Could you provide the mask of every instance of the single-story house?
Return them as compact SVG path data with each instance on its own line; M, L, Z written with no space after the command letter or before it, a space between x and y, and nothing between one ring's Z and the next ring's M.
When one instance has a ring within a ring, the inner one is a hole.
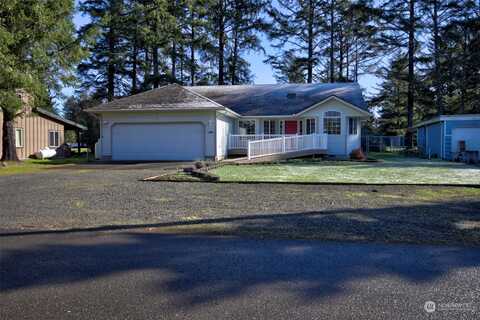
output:
M480 152L480 114L463 114L459 115L443 115L435 117L429 120L418 123L414 126L417 130L417 144L420 152L423 156L430 157L439 158L447 160L454 160L456 155L459 151L460 144L464 144L466 151L476 151Z
M278 139L291 142L290 145L305 145L307 140L289 140L284 137L317 135L324 143L327 154L346 157L352 150L361 147L361 122L370 116L359 85L354 83L331 83L329 84L297 84L202 86L187 87L173 84L109 102L87 110L100 117L100 139L97 145L98 153L102 159L123 160L168 160L223 159L234 152L243 151L246 155L250 142L261 140Z
M41 149L50 148L56 148L64 143L64 131L69 130L77 131L77 137L79 131L88 130L85 126L63 118L55 114L41 108L31 108L30 97L25 94L20 94L25 106L20 113L14 120L15 140L17 157L22 160L32 156ZM3 113L0 108L0 141L2 141L3 135ZM2 154L2 149L0 146L0 159Z

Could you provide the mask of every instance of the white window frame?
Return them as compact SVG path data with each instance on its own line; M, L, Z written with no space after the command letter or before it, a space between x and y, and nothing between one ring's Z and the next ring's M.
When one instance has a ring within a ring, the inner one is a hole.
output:
M310 118L306 119L306 128L305 132L307 135L311 134L315 134L316 132L316 119L314 118Z
M349 117L349 135L357 135L358 133L358 118Z
M59 131L57 130L49 130L48 133L48 143L49 147L59 147L60 145L60 140ZM52 145L50 138L52 133L53 135L54 133L53 138L53 143ZM56 142L56 146L55 144Z
M324 126L323 131L325 134L334 135L341 135L342 130L341 125L342 127L341 120L341 113L337 111L326 111L324 115Z
M276 134L276 121L274 120L263 120L263 133L266 134L271 135ZM267 122L269 124L266 126ZM268 130L264 130L267 128L268 128Z
M256 121L254 120L239 120L238 123L239 129L242 128L244 128L247 135L255 135L256 133ZM250 124L246 127L242 127L242 123L247 123ZM252 129L253 127L253 132L250 132L252 131L248 129Z
M24 129L22 128L15 128L15 144L16 148L23 148L24 146ZM20 135L20 139L17 139L18 135L19 137ZM17 132L20 132L19 136L17 133Z

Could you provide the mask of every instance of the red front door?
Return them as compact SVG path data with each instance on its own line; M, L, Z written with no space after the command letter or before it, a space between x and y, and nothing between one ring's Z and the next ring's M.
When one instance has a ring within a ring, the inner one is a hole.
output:
M286 120L285 123L285 134L297 134L298 124L296 120Z

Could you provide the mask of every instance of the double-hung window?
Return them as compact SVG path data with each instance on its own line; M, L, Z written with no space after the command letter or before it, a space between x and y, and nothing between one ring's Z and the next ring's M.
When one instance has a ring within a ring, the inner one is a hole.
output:
M15 128L15 144L17 148L21 148L24 147L24 132L23 128Z
M48 139L49 147L58 147L59 145L59 132L57 131L49 131Z
M264 126L264 134L274 134L276 133L275 126L275 120L264 120L263 124Z
M349 134L352 135L357 135L358 131L358 119L356 118L349 118Z
M341 116L340 112L334 111L327 111L324 115L324 129L323 129L325 134L336 135L340 135L341 133Z
M315 133L315 129L316 123L314 118L311 118L306 120L306 134L313 134Z

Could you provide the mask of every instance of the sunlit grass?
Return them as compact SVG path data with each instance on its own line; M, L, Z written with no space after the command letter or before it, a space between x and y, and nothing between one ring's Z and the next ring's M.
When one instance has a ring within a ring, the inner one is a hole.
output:
M297 160L283 163L263 165L228 165L216 169L212 172L219 176L222 181L250 181L257 182L261 181L276 182L325 182L348 183L391 184L480 184L480 167L472 166L461 163L457 163L438 160L427 160L415 158L385 157L385 161L379 162L322 161Z
M75 156L68 158L60 159L27 159L23 161L13 162L11 161L5 162L6 166L4 167L0 167L0 175L8 175L25 174L41 172L42 170L54 167L59 165L78 164L85 163L88 161L85 155L80 156ZM90 161L94 158L90 157Z

